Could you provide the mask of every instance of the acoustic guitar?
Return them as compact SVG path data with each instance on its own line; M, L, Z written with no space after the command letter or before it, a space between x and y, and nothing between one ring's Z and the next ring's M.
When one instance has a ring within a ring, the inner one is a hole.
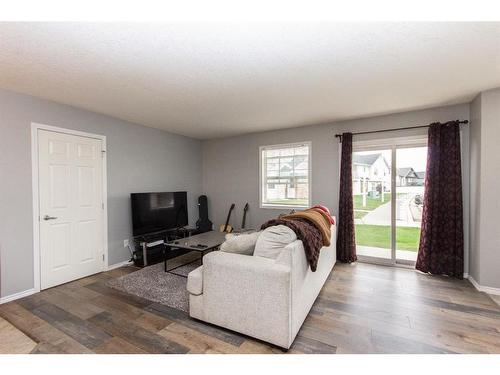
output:
M243 230L245 229L246 221L246 215L249 208L249 204L247 203L246 203L243 210L244 212L243 211L243 216L241 228Z
M232 212L235 207L235 205L236 204L232 203L229 210L225 224L220 225L219 230L220 232L224 232L229 233L233 231L233 229L231 225L229 225L229 223L231 215Z

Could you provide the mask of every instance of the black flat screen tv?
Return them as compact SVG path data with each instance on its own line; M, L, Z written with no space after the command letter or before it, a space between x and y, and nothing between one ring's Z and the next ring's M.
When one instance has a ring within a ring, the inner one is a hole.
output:
M152 192L150 193L131 193L133 235L137 236L160 231L182 227L188 225L187 200L187 192Z

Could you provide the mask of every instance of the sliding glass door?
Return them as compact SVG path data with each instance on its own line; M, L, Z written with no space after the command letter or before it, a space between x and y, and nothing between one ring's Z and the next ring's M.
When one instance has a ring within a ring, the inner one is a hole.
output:
M358 255L377 259L392 260L391 235L391 215L392 208L391 197L392 153L390 149L375 148L370 150L353 152L353 198L355 225L356 248Z
M396 148L396 222L396 261L402 263L408 263L412 264L416 262L419 243L423 204L425 176L426 172L427 146L421 146L417 147Z
M416 260L420 235L420 226L422 214L427 150L426 139L412 139L402 140L393 140L392 144L380 145L365 143L355 143L353 149L353 197L355 224L356 246L358 258L362 261L389 264L399 263L413 265Z

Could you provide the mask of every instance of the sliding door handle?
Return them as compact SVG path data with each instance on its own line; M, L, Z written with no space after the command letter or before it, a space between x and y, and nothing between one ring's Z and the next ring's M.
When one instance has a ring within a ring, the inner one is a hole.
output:
M57 219L57 217L49 216L50 215L45 215L43 218L43 220L47 221L48 220L53 220Z

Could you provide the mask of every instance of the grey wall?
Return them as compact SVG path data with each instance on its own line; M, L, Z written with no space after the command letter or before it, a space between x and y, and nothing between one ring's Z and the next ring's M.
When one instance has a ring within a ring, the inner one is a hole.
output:
M480 284L480 229L481 185L480 187L481 179L481 95L479 95L471 102L470 109L470 193L471 197L470 204L470 240L469 245L470 251L469 274Z
M198 216L196 200L201 191L201 145L200 141L137 125L87 111L11 92L0 90L0 245L1 297L33 288L32 180L31 175L31 122L90 132L107 136L108 237L109 265L129 259L129 251L123 247L123 240L131 236L131 220L129 196L130 192L151 191L169 191L184 190L188 191L190 221L193 225Z
M481 199L480 218L481 228L480 250L481 252L481 270L480 283L485 286L500 288L500 235L499 226L500 201L499 197L500 177L500 154L499 150L500 140L500 89L483 92L481 96Z
M471 203L471 212L473 216L471 222L471 261L472 265L471 274L476 281L483 286L500 288L500 237L498 212L500 212L500 201L499 196L500 176L499 172L500 160L499 146L500 142L500 88L483 92L473 102L471 107L472 111L471 141L471 170L472 174L471 189L474 193L474 199Z
M206 141L203 142L203 189L209 198L210 215L216 225L224 222L230 203L234 202L237 206L231 223L240 227L243 207L248 200L250 207L247 219L249 226L258 227L265 221L284 211L259 207L259 146L305 141L312 141L312 204L326 204L337 213L339 188L338 184L339 164L339 144L334 134L349 131L353 132L365 130L396 128L456 119L469 119L469 104L463 104L416 111L340 122L329 124L288 129ZM468 155L468 129L464 126L462 134L464 169L463 174L464 186L465 214L468 219L468 186L469 182ZM387 133L359 136L355 139L360 140L427 134L425 128L406 131L396 131ZM468 220L465 225L466 237L466 244L468 244Z

